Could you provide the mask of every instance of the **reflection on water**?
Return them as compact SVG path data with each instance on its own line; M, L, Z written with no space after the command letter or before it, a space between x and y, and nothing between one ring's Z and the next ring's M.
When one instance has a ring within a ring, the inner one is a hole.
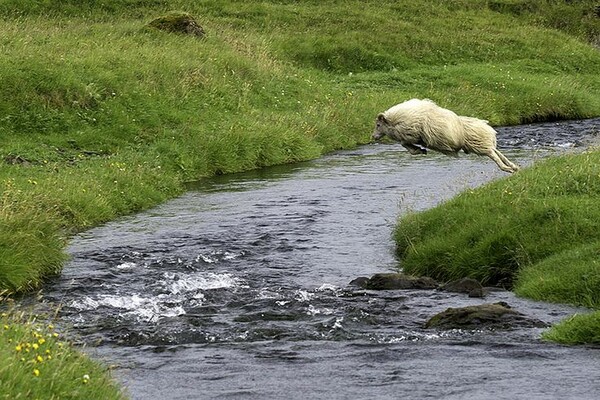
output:
M187 194L153 210L85 232L74 239L68 249L73 258L60 277L43 291L45 303L62 305L61 318L90 345L100 343L92 351L119 367L116 373L136 399L247 398L489 398L595 398L600 384L588 378L599 374L598 352L584 348L565 348L539 341L540 328L521 328L510 331L434 331L422 329L428 317L449 307L480 304L483 300L437 291L370 292L347 285L354 278L397 268L391 232L398 214L430 208L463 190L506 176L487 158L466 155L456 159L435 154L413 157L396 145L373 145L350 151L344 151L311 162L210 179L193 184ZM543 156L579 146L598 134L598 120L499 129L499 146L510 159L524 166ZM510 292L492 292L484 302L506 301L520 312L551 324L576 311L571 308L516 299Z

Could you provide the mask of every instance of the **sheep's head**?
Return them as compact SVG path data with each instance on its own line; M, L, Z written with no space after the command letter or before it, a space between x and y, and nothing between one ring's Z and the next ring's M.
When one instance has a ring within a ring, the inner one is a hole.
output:
M386 118L382 112L377 117L376 121L376 125L372 135L373 140L378 140L387 135L391 135L392 127L390 123Z

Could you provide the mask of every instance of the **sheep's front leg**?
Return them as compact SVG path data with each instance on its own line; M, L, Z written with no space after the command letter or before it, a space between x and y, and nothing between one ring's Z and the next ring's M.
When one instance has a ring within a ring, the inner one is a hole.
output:
M401 145L407 149L410 153L411 154L416 155L423 154L427 154L427 150L426 149L415 145L410 143L401 143Z

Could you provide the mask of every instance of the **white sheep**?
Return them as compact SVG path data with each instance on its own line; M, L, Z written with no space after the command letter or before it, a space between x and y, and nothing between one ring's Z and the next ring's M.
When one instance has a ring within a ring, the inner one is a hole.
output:
M377 116L375 129L372 136L376 141L386 135L401 144L412 154L426 154L428 148L448 155L457 156L460 149L467 153L473 153L490 157L498 166L501 170L511 173L515 172L520 168L507 159L501 152L496 149L496 131L484 120L470 117L460 116L449 110L440 107L430 100L412 99L394 106Z

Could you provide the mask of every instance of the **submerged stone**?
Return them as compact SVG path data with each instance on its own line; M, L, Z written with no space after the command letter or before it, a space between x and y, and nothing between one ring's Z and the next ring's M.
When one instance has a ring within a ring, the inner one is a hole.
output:
M426 322L425 328L452 329L510 329L516 327L545 327L548 325L541 321L530 318L514 310L506 302L499 302L495 303L457 308L450 308L434 316Z
M373 290L388 290L411 289L434 289L438 287L438 283L433 279L426 277L417 277L396 273L377 273L363 283L362 288Z
M440 290L457 293L465 293L469 295L469 297L484 297L484 289L482 285L476 280L471 278L463 278L458 280L452 281L445 284L440 287Z
M157 18L149 23L148 25L153 28L169 32L192 35L199 37L205 37L205 31L190 14L184 13L172 13L165 16Z

